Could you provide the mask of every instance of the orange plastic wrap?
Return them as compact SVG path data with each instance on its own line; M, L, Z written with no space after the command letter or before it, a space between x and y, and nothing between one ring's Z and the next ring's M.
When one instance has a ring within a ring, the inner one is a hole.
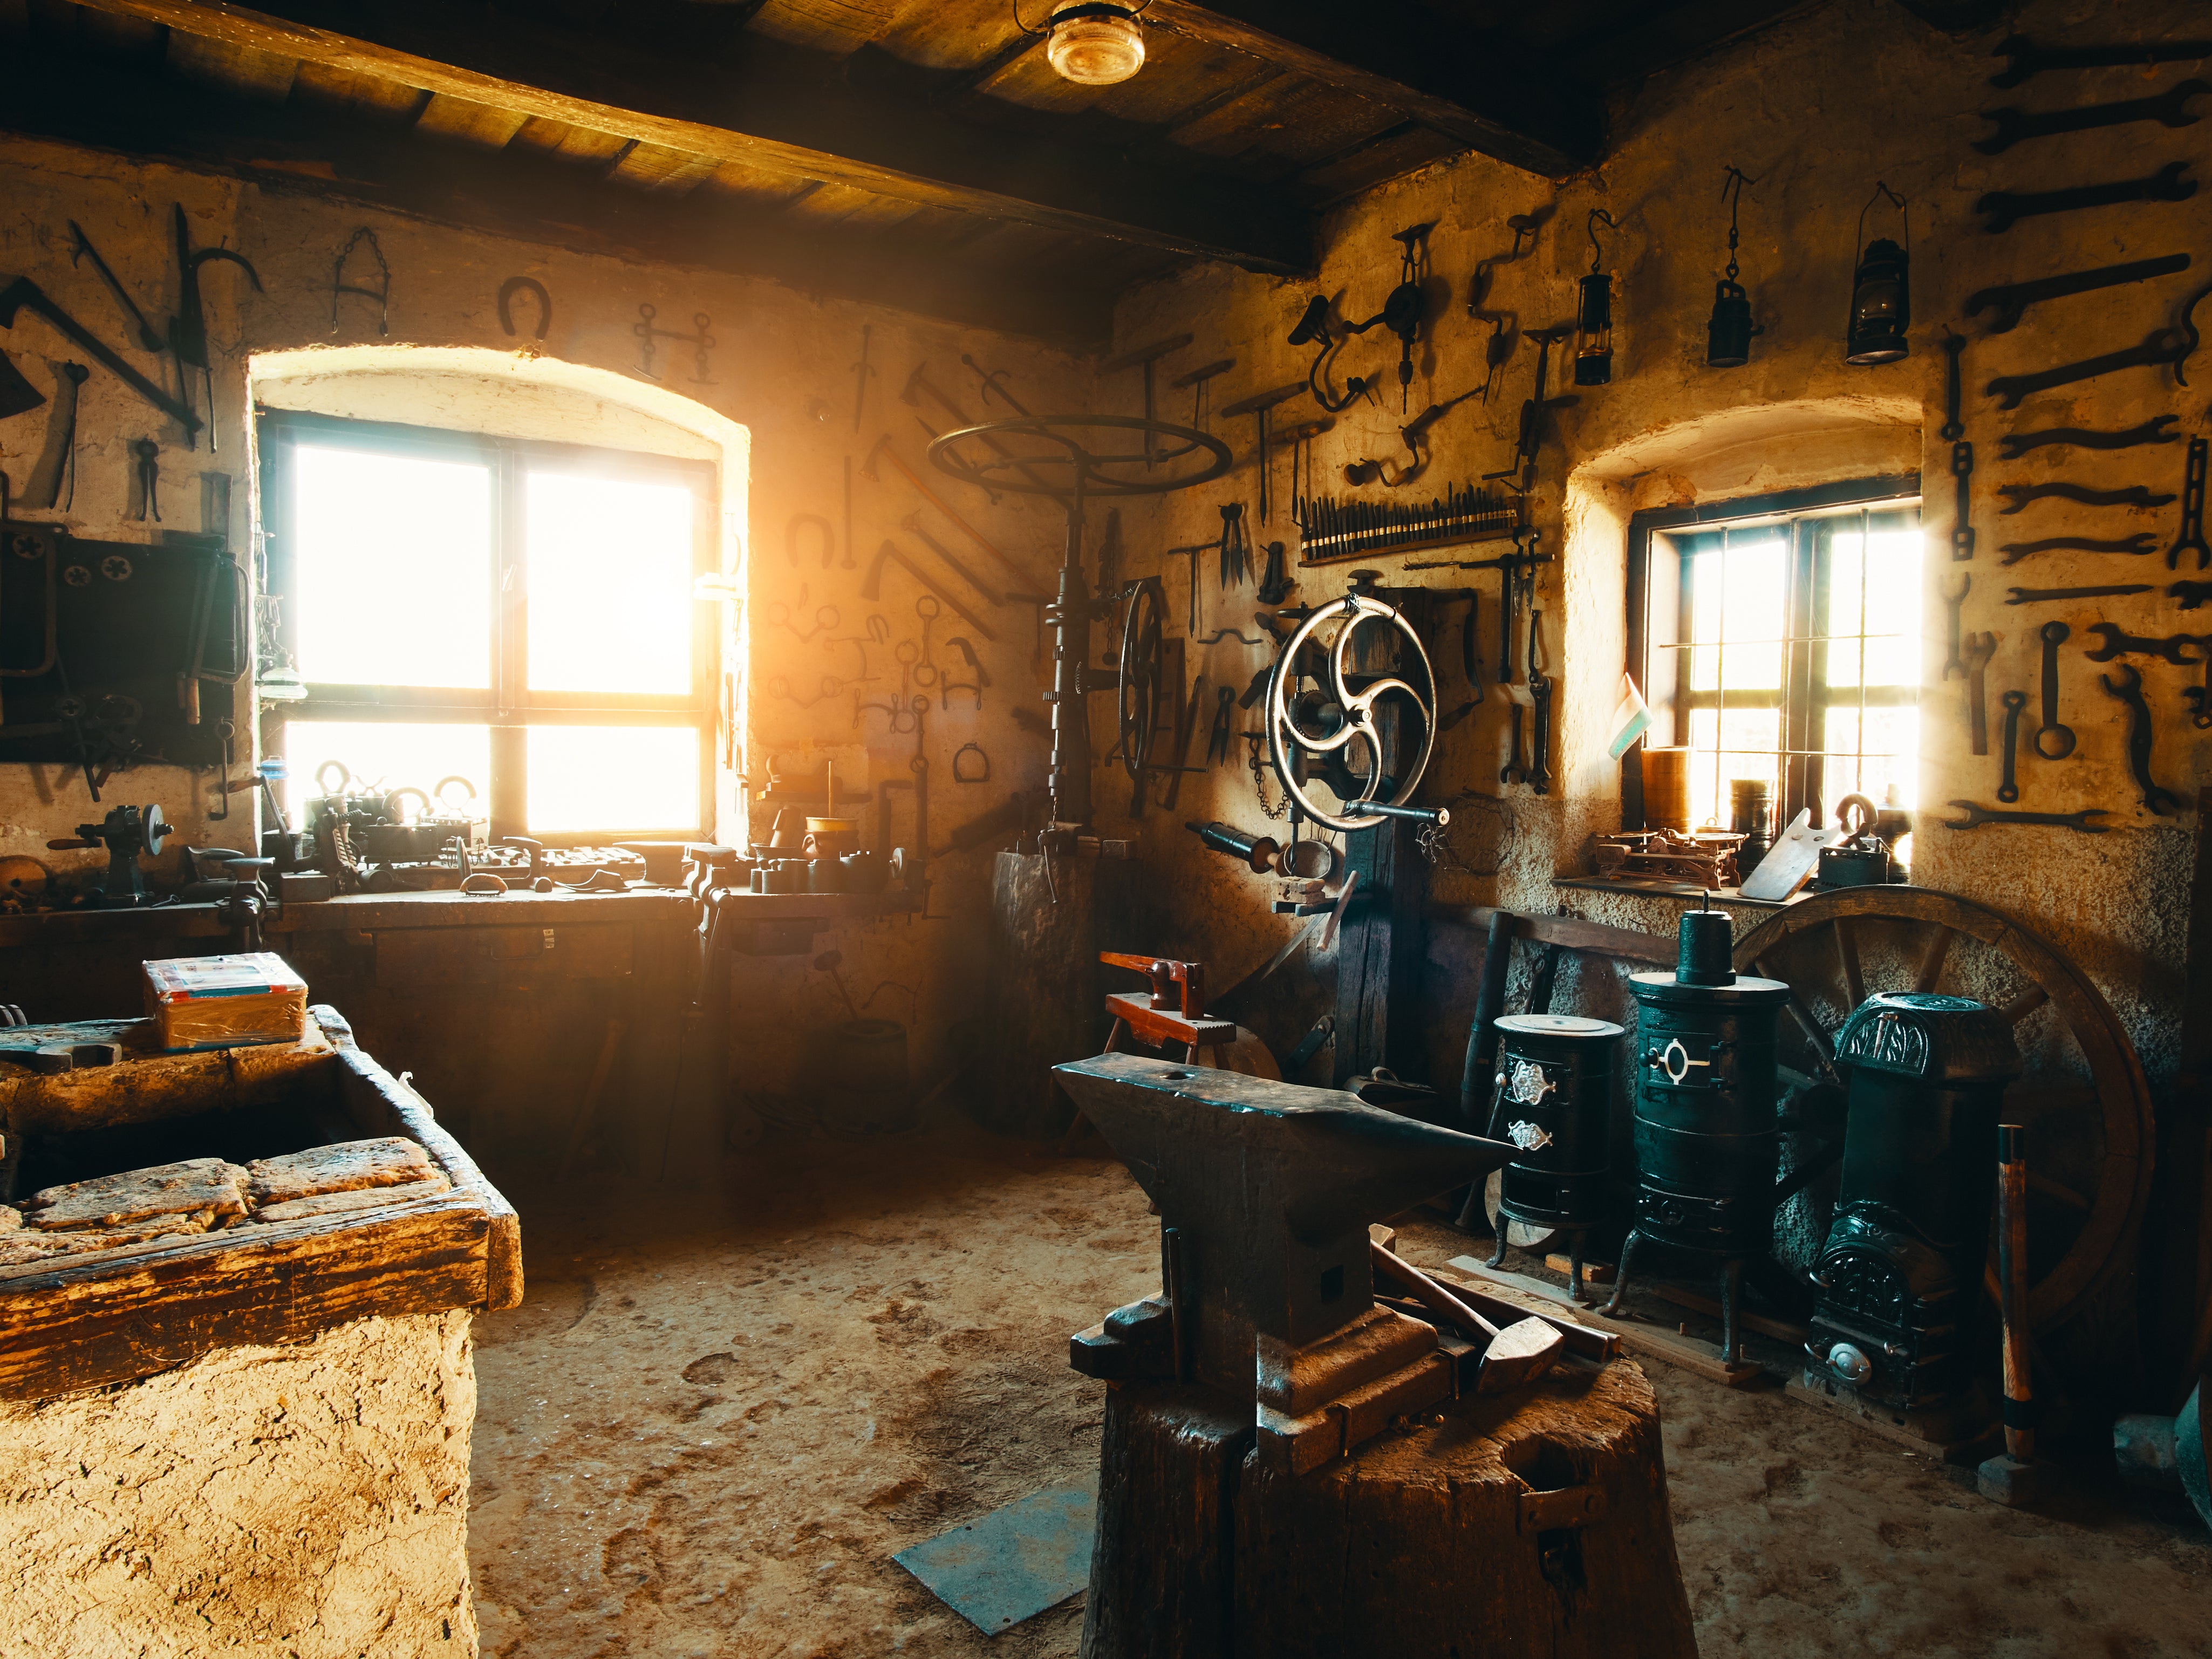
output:
M151 960L143 963L148 1012L155 1024L160 1046L173 1051L299 1041L304 1033L308 987L282 957L272 952Z

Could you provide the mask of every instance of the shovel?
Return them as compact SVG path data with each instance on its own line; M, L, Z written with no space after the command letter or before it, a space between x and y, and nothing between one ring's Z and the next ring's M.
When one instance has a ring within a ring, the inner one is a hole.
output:
M1545 1320L1532 1316L1501 1329L1472 1309L1445 1287L1395 1255L1370 1242L1370 1258L1376 1274L1396 1284L1432 1312L1469 1335L1486 1334L1492 1340L1479 1363L1475 1391L1478 1395L1500 1395L1525 1386L1543 1375L1564 1350L1565 1336Z

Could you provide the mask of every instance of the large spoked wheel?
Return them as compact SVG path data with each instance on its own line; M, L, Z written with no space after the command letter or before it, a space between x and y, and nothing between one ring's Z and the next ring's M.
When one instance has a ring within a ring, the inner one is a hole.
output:
M2142 1219L2152 1171L2152 1110L2140 1060L2110 1006L2092 983L2044 940L1990 908L1951 895L1902 885L1827 891L1773 915L1742 938L1735 949L1735 969L1784 981L1794 988L1782 1036L1784 1065L1803 1082L1835 1082L1833 1038L1846 1015L1871 991L1944 989L1995 1006L2012 1023L2027 1070L2006 1095L2005 1120L2027 1126L2030 1181L2030 1316L2039 1331L2062 1325L2109 1283Z
M1376 599L1355 592L1316 609L1281 649L1268 684L1267 730L1271 759L1282 785L1307 817L1325 827L1346 832L1371 829L1385 821L1383 815L1361 810L1370 803L1402 805L1410 801L1424 774L1433 748L1437 690L1432 666L1415 628L1397 609ZM1350 660L1362 629L1376 623L1413 676L1357 672ZM1300 665L1307 644L1333 624L1336 629L1318 690L1300 691ZM1333 811L1319 804L1299 775L1316 771L1329 782L1340 799ZM1416 723L1418 743L1406 742L1405 720Z
M1158 721L1163 668L1163 610L1159 579L1150 576L1133 584L1124 619L1118 676L1118 721L1124 769L1140 791Z

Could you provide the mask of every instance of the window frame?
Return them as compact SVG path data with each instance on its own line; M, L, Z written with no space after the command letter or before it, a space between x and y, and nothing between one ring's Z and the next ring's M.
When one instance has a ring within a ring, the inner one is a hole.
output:
M1720 529L1779 520L1790 525L1793 568L1790 588L1790 643L1785 643L1781 702L1783 747L1776 752L1782 786L1778 819L1784 825L1823 794L1824 757L1809 752L1816 705L1815 684L1826 688L1814 659L1826 656L1819 644L1800 650L1794 642L1811 640L1817 599L1814 574L1825 568L1818 546L1824 530L1851 510L1893 511L1921 505L1921 475L1917 472L1873 477L1700 505L1638 511L1630 520L1626 589L1626 666L1638 689L1649 696L1654 691L1652 605L1657 598L1653 570L1658 534ZM1646 829L1640 759L1647 740L1640 738L1624 753L1620 764L1624 829ZM1687 701L1678 697L1673 712L1678 737L1686 721Z
M269 707L277 730L265 733L267 753L288 753L290 726L338 722L481 725L489 727L491 775L483 784L491 836L528 835L549 846L604 845L615 839L708 839L715 807L720 641L714 605L691 604L691 687L684 693L533 692L528 686L528 574L525 483L532 463L553 459L566 471L678 483L690 490L694 501L693 575L718 571L719 477L713 462L633 451L262 408L256 411L263 592L278 600L270 635L289 659L297 661L296 564L293 540L295 452L301 441L481 464L490 469L492 494L491 686L484 689L308 684L304 701ZM699 823L681 828L610 825L534 835L527 827L527 732L533 726L692 726L697 736Z

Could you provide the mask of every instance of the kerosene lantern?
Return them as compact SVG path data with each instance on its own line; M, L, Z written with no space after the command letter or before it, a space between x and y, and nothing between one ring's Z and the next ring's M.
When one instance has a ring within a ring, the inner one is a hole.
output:
M1753 337L1765 331L1754 324L1747 292L1736 279L1741 272L1736 256L1740 238L1738 221L1741 187L1751 180L1738 167L1728 167L1722 196L1732 204L1728 240L1729 258L1724 277L1717 281L1716 297L1709 325L1708 367L1736 368L1747 362Z
M1609 1219L1608 1141L1614 1046L1624 1028L1612 1022L1576 1015L1526 1014L1498 1018L1498 1064L1486 1137L1516 1147L1516 1157L1500 1171L1500 1207L1492 1267L1504 1261L1510 1222L1561 1233L1568 1239L1571 1295L1581 1299L1583 1243L1590 1228Z
M1863 240L1865 216L1884 197L1900 211L1909 246L1909 216L1905 198L1879 181L1875 194L1863 209L1855 240L1856 267L1847 333L1846 362L1856 365L1875 365L1897 361L1908 356L1907 330L1910 323L1909 246L1883 237L1869 245Z
M1807 1353L1808 1386L1848 1389L1893 1411L1924 1411L1955 1399L1968 1388L1979 1321L2002 1093L2023 1066L2010 1024L1996 1011L1976 1000L1937 994L1876 993L1853 1011L1836 1038L1835 1066L1846 1079L1848 1105L1843 1166L1834 1218L1813 1271L1817 1293Z
M1611 214L1604 209L1593 209L1589 215L1588 232L1593 250L1590 272L1581 278L1577 325L1577 337L1573 380L1577 386L1609 385L1612 378L1612 292L1610 274L1601 270L1601 251L1595 234L1595 224L1602 221L1610 229L1618 228Z
M1727 914L1706 907L1685 913L1680 926L1677 969L1632 975L1629 986L1638 1004L1637 1097L1634 1128L1639 1188L1633 1224L1624 1244L1609 1313L1618 1311L1638 1244L1652 1241L1720 1270L1723 1321L1723 1361L1733 1364L1739 1354L1738 1309L1744 1263L1771 1250L1779 1152L1777 1025L1790 988L1779 981L1737 975L1731 967L1732 925Z

